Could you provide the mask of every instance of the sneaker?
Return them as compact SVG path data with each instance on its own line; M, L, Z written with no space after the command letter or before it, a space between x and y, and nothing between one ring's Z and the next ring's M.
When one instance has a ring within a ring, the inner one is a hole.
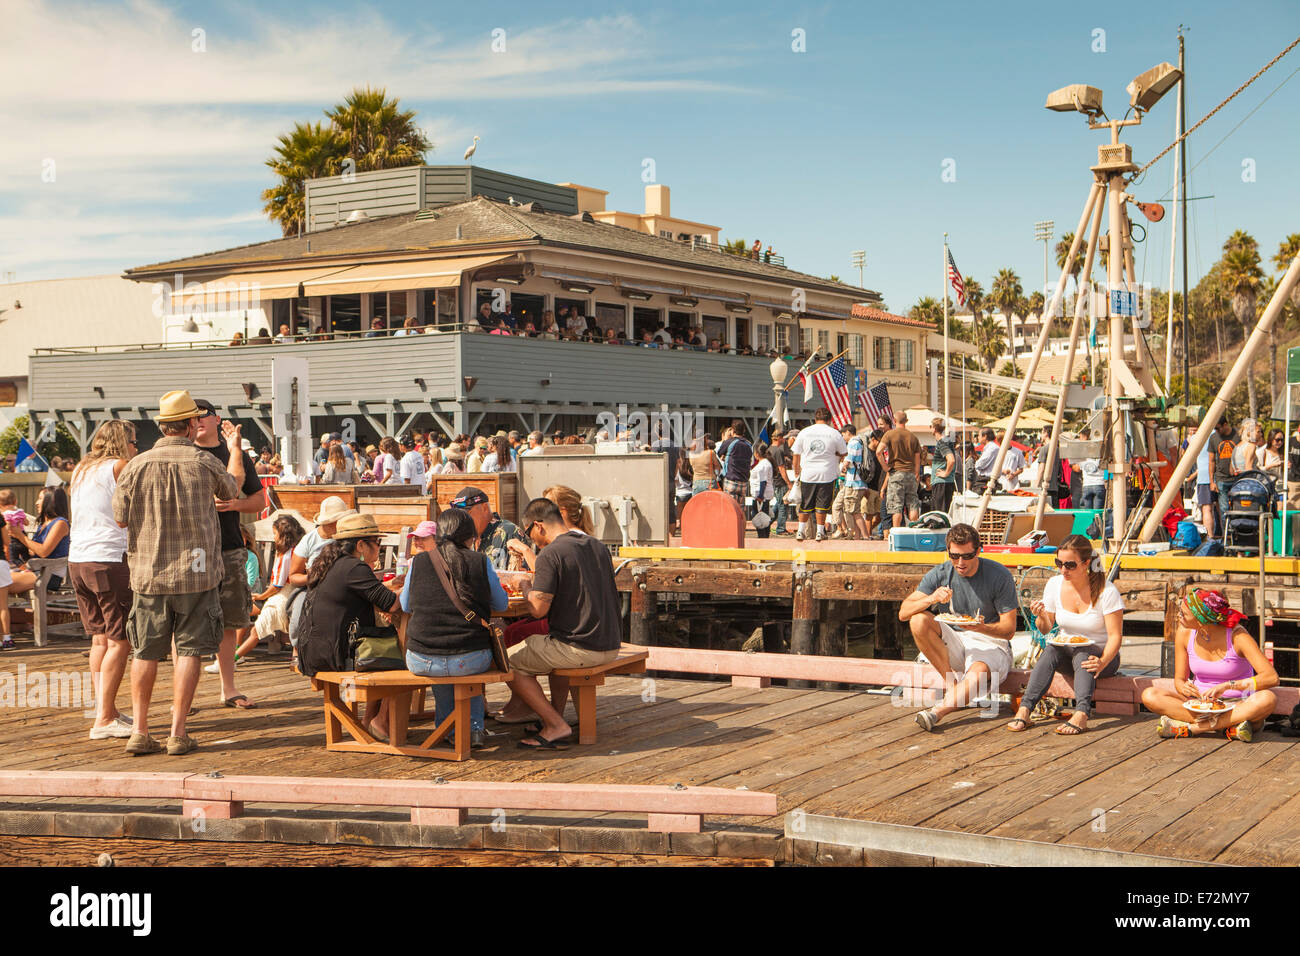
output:
M130 738L133 734L133 723L120 716L102 727L92 727L89 733L89 740L96 740Z
M816 535L815 540L817 542L822 542L826 540L826 536L823 532L819 530Z
M15 643L11 635L5 635L0 643L0 649L15 649Z
M166 748L168 755L183 755L197 749L197 743L189 735L179 737L172 736L167 739Z
M203 671L209 674L219 674L219 661L213 660L212 662L204 666Z
M147 734L133 733L130 738L124 752L133 756L146 755L157 753L164 749L161 743Z
M796 541L800 541L801 542L806 540L806 536L804 531L800 530L796 532L795 537Z
M926 709L917 713L915 719L917 724L925 731L933 733L938 721L931 709Z
M1180 738L1189 736L1189 723L1172 719L1167 716L1162 716L1156 727L1158 736L1164 739Z
M1249 721L1244 721L1226 731L1226 735L1228 739L1237 739L1244 743L1250 743L1253 739L1253 727Z

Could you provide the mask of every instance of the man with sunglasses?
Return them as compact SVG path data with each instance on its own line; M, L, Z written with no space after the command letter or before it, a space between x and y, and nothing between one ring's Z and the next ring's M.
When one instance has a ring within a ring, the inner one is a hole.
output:
M945 693L938 706L921 711L915 719L925 731L932 731L942 718L967 704L976 694L993 695L1012 667L1010 639L1015 633L1018 607L1013 576L1003 565L979 557L980 537L974 526L958 523L949 530L946 541L949 560L927 572L914 592L900 606L899 620L908 622L916 645L944 679ZM938 620L935 615L946 612L977 618L977 623L955 626Z
M451 507L464 509L473 521L479 534L478 551L486 555L496 570L509 570L511 555L508 543L514 539L532 551L532 542L515 524L493 512L487 493L476 487L468 486L460 490L450 503Z

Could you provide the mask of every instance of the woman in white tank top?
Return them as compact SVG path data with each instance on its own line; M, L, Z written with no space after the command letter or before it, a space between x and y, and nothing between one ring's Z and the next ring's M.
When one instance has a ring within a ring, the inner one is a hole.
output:
M125 557L128 544L128 530L119 526L113 513L113 500L120 473L137 450L135 426L123 420L111 420L102 424L91 439L89 454L78 464L70 482L71 510L75 524L68 555L69 578L73 586L84 627L92 642L89 667L98 708L89 738L95 740L130 737L134 726L117 711L116 698L125 670L129 649L126 637L126 621L133 601Z

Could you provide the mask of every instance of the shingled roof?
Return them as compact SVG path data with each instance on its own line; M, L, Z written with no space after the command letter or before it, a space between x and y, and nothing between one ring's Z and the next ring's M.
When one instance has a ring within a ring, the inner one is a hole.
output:
M417 252L463 254L509 244L528 244L599 251L733 275L742 275L857 296L860 300L880 301L879 293L756 260L691 246L620 226L544 211L531 204L517 207L483 197L423 211L376 218L292 237L252 244L216 252L128 269L124 277L143 280L185 271L205 273L216 270L342 259L377 261Z

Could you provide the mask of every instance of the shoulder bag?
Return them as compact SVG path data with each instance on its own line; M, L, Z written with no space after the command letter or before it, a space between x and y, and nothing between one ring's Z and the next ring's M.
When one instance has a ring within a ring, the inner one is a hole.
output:
M496 669L502 672L510 672L510 667L504 644L504 630L498 625L489 620L484 620L475 611L468 609L460 598L451 579L450 570L436 546L428 552L435 570L445 592L455 608L469 623L480 622L488 629L494 665Z

